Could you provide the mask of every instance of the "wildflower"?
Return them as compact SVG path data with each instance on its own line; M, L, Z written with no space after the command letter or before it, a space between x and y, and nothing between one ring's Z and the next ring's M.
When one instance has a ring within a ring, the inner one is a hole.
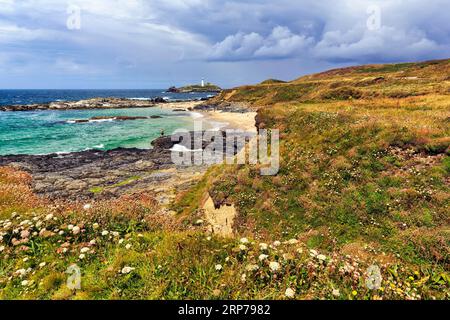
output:
M129 267L124 267L121 271L122 274L128 274L135 270L135 268Z
M218 264L215 266L215 270L217 271L221 271L223 269L222 265Z
M81 230L80 227L76 226L74 228L73 226L72 233L76 235L80 233Z
M250 272L254 272L258 271L259 267L258 265L247 265L246 267L246 271Z
M262 254L259 256L259 260L262 261L266 260L269 256L265 254Z
M209 235L206 239L207 241L211 241L212 239L211 235L210 237Z
M39 267L42 268L46 266L46 262L43 262L39 264Z
M3 252L5 250L5 246L0 246L0 252Z
M23 280L21 283L22 286L28 286L29 282L28 280Z
M119 232L112 232L111 234L115 237L119 237L120 233L119 235Z
M124 247L128 250L130 250L132 246L131 244L128 244Z
M81 260L85 259L86 255L84 254L80 254L79 257L80 261Z
M95 245L96 244L96 240L91 240L90 243L90 245Z
M21 233L21 238L24 239L29 237L30 236L30 232L27 230L23 230Z
M24 262L27 262L29 259L27 256L25 259L24 257L22 261Z
M88 204L84 205L83 209L86 210L87 210L91 209L92 205L91 204Z
M246 246L242 244L242 245L239 246L240 251L246 251L247 250L247 246Z
M61 230L59 233L60 236L63 236L65 232Z
M199 226L203 224L205 222L201 219L200 219L196 221L195 224L197 226Z
M123 243L125 240L124 239L120 239L118 243L120 244L124 244Z
M92 226L94 230L97 230L99 228L99 224L98 223L94 223Z
M321 254L319 255L317 255L317 259L323 262L326 261L327 257L325 255Z
M268 245L265 243L260 243L260 244L259 246L261 251L267 251L268 249Z
M318 257L319 255L319 254L316 250L312 249L310 251L310 256L314 258Z
M89 248L85 247L81 249L81 253L87 253L91 250Z
M241 282L244 282L242 283L246 282L246 276L247 278L246 274L242 274L241 278Z
M68 249L67 248L63 248L62 251L62 253L67 253L68 251Z
M273 244L274 247L277 247L281 245L281 242L279 241L275 241Z
M355 296L357 296L358 293L355 289L353 292L352 290L352 295Z
M294 239L292 239L288 241L288 244L293 245L298 244L298 240Z
M70 224L69 226L68 224L68 230L73 230L74 226Z
M289 288L288 288L285 293L285 296L290 299L293 299L295 296L295 291L293 289Z
M54 216L53 214L48 214L45 218L46 221L52 220Z
M105 230L103 231L102 232L102 236L106 236L109 235L109 231Z
M338 289L334 289L332 292L333 296L338 297L340 297L340 290Z
M25 274L28 272L24 269L20 269L16 271L15 274L21 276L27 275Z
M244 244L248 244L249 242L250 241L246 238L242 238L241 240L240 238L240 243Z
M271 270L271 271L275 272L279 270L280 268L280 264L277 262L270 262L269 267Z

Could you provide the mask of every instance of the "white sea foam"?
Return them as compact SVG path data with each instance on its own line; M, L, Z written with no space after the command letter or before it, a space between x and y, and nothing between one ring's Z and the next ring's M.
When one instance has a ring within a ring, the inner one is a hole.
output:
M151 100L151 98L137 97L133 98L130 98L130 100L143 101L147 101Z
M89 123L104 122L111 122L116 120L116 118L112 118L108 119L95 119L89 120Z
M192 118L196 119L203 118L204 118L204 115L200 113L196 112L191 112L190 114Z

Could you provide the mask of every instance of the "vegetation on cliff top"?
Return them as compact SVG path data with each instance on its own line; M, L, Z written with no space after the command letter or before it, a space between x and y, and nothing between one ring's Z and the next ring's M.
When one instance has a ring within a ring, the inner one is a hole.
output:
M107 202L94 202L90 205L69 203L51 203L33 196L30 176L10 168L0 169L0 299L55 299L310 299L450 299L450 97L449 60L414 64L369 66L341 69L304 77L286 84L278 83L244 87L223 92L216 101L247 103L259 109L257 120L259 128L279 129L281 134L281 169L277 176L261 177L257 165L212 167L201 183L179 196L173 207L180 213L176 216L162 215L151 194L143 194ZM209 194L216 204L234 204L238 211L233 238L222 238L206 234L201 203ZM67 267L76 263L82 271L82 290L69 290L65 284ZM369 266L378 266L382 280L378 289L370 290L367 285Z

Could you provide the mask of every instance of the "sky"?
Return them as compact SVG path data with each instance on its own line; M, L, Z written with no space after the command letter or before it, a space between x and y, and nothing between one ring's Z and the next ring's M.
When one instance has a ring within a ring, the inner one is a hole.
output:
M450 58L450 27L449 18L450 0L243 0L237 1L209 0L0 0L0 89L140 89L163 88L201 82L202 78L226 88L247 84L257 83L270 78L293 80L302 75L350 65L415 61Z

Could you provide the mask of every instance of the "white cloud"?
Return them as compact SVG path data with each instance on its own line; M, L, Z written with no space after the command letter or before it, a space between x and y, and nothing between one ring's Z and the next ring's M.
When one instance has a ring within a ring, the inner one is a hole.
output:
M214 61L233 61L257 59L275 59L292 58L299 54L313 43L313 39L305 36L292 33L287 27L277 26L272 31L266 38L255 32L247 34L241 32L234 35L229 36L222 41L214 45L209 54L208 59Z
M316 57L330 61L357 62L363 63L371 60L380 62L387 61L396 61L414 59L419 59L433 54L438 58L441 52L444 56L449 53L449 45L445 51L445 46L440 45L434 41L427 38L426 34L419 30L405 30L387 26L383 26L378 30L374 31L370 31L363 27L359 26L345 32L339 30L325 32L321 41L315 46L314 51Z

